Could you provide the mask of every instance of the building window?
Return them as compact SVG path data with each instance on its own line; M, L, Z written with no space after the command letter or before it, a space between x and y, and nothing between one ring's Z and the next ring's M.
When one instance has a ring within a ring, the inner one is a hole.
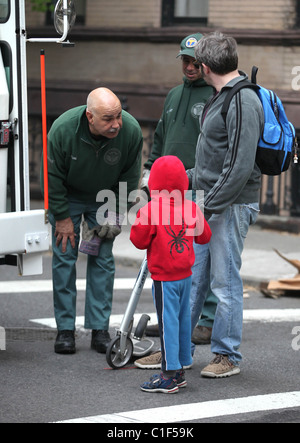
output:
M296 19L295 26L296 28L300 28L300 1L298 0L296 2Z
M207 24L208 19L209 5L209 0L163 0L162 9L162 26L188 25Z
M73 0L75 5L76 15L76 20L75 24L83 25L85 24L86 10L86 0ZM53 11L49 10L46 14L46 25L52 25L53 27ZM51 2L55 8L57 1L57 0L52 0Z
M10 5L9 0L0 0L0 23L3 23L7 21L9 17L10 7Z

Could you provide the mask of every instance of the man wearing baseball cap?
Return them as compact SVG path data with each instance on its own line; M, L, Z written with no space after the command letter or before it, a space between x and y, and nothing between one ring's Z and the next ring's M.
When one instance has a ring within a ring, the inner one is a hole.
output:
M179 53L177 56L177 58L183 55L186 55L195 58L194 49L197 43L203 36L201 33L197 33L188 36L182 40L181 44L181 48Z
M212 93L212 88L206 84L201 75L201 71L194 66L195 58L194 49L198 41L202 38L202 34L197 33L187 36L182 40L180 52L178 53L177 58L181 57L183 75L183 83L170 90L166 98L163 111L155 132L153 145L150 156L144 166L143 176L141 187L146 188L151 167L155 160L160 157L166 155L177 155L183 163L186 169L194 166L195 158L195 148L200 130L199 123L199 117L205 104Z
M147 190L150 170L155 160L161 156L174 155L178 157L183 163L186 169L193 168L195 164L195 155L197 140L200 132L199 119L205 104L214 91L206 83L202 78L200 69L194 67L195 57L194 50L197 43L203 36L200 32L187 36L182 40L180 50L176 58L181 57L183 75L183 83L170 90L166 98L162 114L155 131L153 144L149 159L145 162L141 184L141 189ZM201 335L194 343L205 344L210 343L211 330L217 303L216 299L212 294L207 297L207 301L202 312L202 318L194 332ZM136 361L135 363L137 367L153 369L160 367L161 353L157 352L149 356ZM194 266L195 272L192 291L197 291L197 254ZM154 328L150 326L146 332ZM156 335L155 330L151 333ZM203 340L203 331L205 335Z

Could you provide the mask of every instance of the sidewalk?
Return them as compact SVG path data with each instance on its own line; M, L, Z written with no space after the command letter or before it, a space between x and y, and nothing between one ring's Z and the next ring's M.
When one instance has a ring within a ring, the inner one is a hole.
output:
M262 229L258 224L250 228L245 244L243 255L243 263L241 273L244 283L245 284L257 287L262 283L267 283L271 280L277 280L284 277L292 277L298 272L295 268L277 255L274 249L276 249L281 253L288 258L300 260L300 235L266 229ZM114 246L114 255L117 263L127 265L140 266L145 254L146 253L135 248L129 240L130 226L123 226L121 234L116 238Z

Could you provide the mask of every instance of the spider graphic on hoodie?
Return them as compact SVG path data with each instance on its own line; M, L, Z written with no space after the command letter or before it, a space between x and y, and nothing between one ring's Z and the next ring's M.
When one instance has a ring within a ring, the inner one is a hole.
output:
M168 243L170 246L170 255L171 255L174 260L175 258L173 255L173 249L175 246L175 251L180 254L184 252L185 246L189 250L190 250L189 246L188 239L184 237L189 226L185 224L184 220L182 218L182 227L178 234L175 233L173 229L169 225L168 227L164 226L165 230L168 235L172 237L172 239Z

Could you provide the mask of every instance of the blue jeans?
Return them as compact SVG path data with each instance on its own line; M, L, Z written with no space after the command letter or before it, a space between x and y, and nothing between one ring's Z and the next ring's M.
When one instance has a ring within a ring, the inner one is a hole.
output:
M250 225L255 223L259 212L259 206L257 202L252 204L233 204L220 214L215 214L210 218L209 223L212 233L212 237L210 243L206 245L194 245L198 250L196 255L197 259L193 269L193 275L199 291L191 293L191 310L192 332L197 323L204 304L209 288L217 298L218 302L212 333L211 348L213 353L227 355L234 365L238 365L242 358L239 350L242 338L243 314L243 285L240 272L242 262L241 257L245 240Z
M209 291L200 314L200 318L198 322L198 326L203 326L211 328L213 327L214 318L218 300L210 290ZM191 292L191 297L195 296L194 294L198 292L198 288L197 265L200 261L197 255L200 254L201 256L201 250L194 246L195 258L195 263L193 267L192 285ZM195 202L196 202L196 191L192 190L194 191L190 191L186 194L186 198L188 198ZM195 350L195 346L192 342L192 349L193 355ZM196 272L195 279L194 276L194 272Z
M90 228L97 225L96 216L97 209L99 208L99 203L85 203L73 199L69 199L69 205L70 215L73 222L76 235L75 240L76 245L73 250L69 240L67 244L67 251L62 254L61 247L61 242L57 248L54 234L55 230L55 220L52 214L49 214L49 220L52 226L52 245L53 251L52 270L54 305L54 311L58 330L75 330L77 290L76 292L76 264L78 256L78 249L80 238L80 226L83 214ZM101 244L98 256L87 255L87 262L86 287L85 311L85 329L93 329L108 330L109 326L109 322L112 306L113 290L115 267L112 251L113 244L113 240L104 240Z

